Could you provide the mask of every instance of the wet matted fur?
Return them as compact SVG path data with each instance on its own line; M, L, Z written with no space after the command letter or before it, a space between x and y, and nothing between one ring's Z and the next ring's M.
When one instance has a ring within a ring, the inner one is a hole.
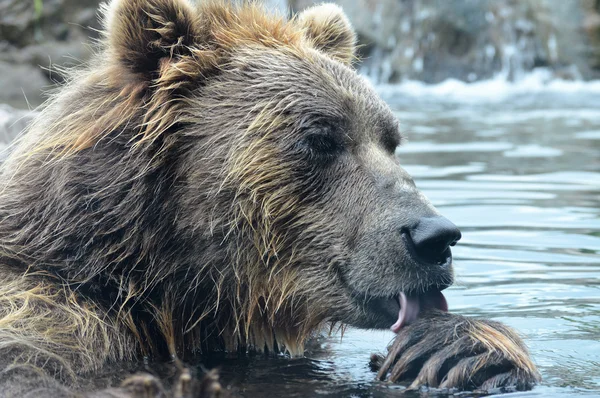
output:
M407 383L409 390L420 390L425 386L434 394L449 394L462 390L476 391L480 394L529 390L540 381L539 373L529 357L528 351L521 339L512 329L498 322L471 318L453 314L431 311L424 314L414 323L404 328L388 348L388 353L386 358L375 355L371 358L371 367L378 372L378 379L394 382Z
M69 81L53 96L3 166L0 195L0 345L3 388L0 395L67 396L120 382L99 377L107 367L133 371L140 358L189 360L207 351L256 349L302 355L304 341L326 324L337 323L384 329L396 320L398 292L420 293L449 286L453 280L452 267L424 267L412 257L399 232L422 217L438 215L393 155L401 140L396 119L367 83L353 71L355 33L337 5L316 6L289 20L265 12L259 5L202 1L198 7L183 0L114 0L103 8L105 30L96 55L87 66L71 72ZM156 386L156 397L164 392L143 375L126 380L123 387L92 396L140 396ZM214 375L192 388L184 371L172 389L181 396L217 393Z

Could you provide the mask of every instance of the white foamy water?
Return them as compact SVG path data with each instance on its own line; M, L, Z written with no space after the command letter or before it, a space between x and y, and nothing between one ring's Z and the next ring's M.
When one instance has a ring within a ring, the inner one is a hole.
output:
M396 96L427 97L434 97L444 101L464 103L496 102L503 101L515 96L530 96L534 94L562 94L571 95L594 94L600 95L600 81L589 81L565 80L554 78L551 71L541 68L535 70L516 82L508 82L503 75L492 79L468 83L454 79L449 79L441 83L432 85L417 81L406 81L397 85L377 85L377 91L384 97Z

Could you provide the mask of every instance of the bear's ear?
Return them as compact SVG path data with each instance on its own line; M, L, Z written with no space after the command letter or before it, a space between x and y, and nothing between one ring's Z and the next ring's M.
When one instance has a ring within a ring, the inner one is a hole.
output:
M104 12L104 21L109 48L114 54L119 62L133 72L151 76L160 68L163 59L170 59L179 55L187 55L189 47L193 45L200 33L198 14L186 0L113 0L103 6Z
M348 19L341 8L334 4L326 3L306 9L298 15L298 20L300 24L306 31L306 36L312 43L314 47L320 50L333 58L346 64L351 64L355 58L356 42L356 35Z

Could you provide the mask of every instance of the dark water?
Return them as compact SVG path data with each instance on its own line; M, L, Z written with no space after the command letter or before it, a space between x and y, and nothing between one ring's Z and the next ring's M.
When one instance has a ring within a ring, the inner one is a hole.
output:
M461 95L409 95L401 90L383 90L384 97L397 112L409 140L398 152L401 162L414 177L417 184L443 213L463 230L463 238L454 251L458 283L446 293L451 310L465 315L486 317L505 322L521 331L544 378L542 385L530 392L510 396L600 396L600 91L571 90L530 94L526 91L491 101L483 91L470 100L454 101ZM304 359L254 357L244 360L215 360L221 367L223 380L237 388L244 396L333 396L380 397L405 396L400 387L377 382L367 366L370 352L382 351L393 336L391 332L348 329L342 339L339 333L316 342Z

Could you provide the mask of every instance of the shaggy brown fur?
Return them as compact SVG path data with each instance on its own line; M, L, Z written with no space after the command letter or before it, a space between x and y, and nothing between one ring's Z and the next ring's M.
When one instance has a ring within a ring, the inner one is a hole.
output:
M506 392L513 390L527 390L540 381L540 375L529 357L526 346L514 331L498 322L471 319L456 315L432 311L402 330L388 349L388 356L384 359L377 356L372 357L371 366L377 370L379 379L394 382L409 382L409 389L418 389L426 385L429 389L453 390L476 390L480 393Z
M340 9L331 5L316 7L291 20L268 14L256 5L233 6L216 1L202 1L199 7L182 0L115 0L104 7L105 31L98 54L87 67L73 72L70 80L50 101L3 166L0 187L0 362L3 370L1 396L73 396L73 391L91 391L119 384L120 375L138 370L141 357L157 361L191 359L205 351L254 349L302 354L305 340L327 323L343 323L360 327L387 328L398 318L398 292L417 294L447 287L453 282L452 265L427 267L411 255L400 232L420 219L438 215L399 164L393 152L401 140L396 120L388 108L349 66L354 55L354 33ZM126 380L120 389L105 390L91 396L163 395L162 384L146 375ZM190 385L190 375L181 369L171 388L176 396L215 394L220 390L213 375Z

